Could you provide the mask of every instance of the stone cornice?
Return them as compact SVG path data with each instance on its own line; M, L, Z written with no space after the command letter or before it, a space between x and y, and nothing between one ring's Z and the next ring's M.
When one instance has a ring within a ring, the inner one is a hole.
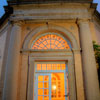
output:
M75 6L71 4L69 4L70 6L67 6L68 4L64 5L65 6L60 5L56 5L56 7L52 5L49 4L47 8L47 5L43 6L43 5L38 7L38 5L36 6L35 4L35 7L31 8L32 5L29 6L31 7L27 9L26 10L27 6L23 7L23 8L19 6L19 9L18 7L16 8L15 6L14 10L15 9L13 14L10 16L10 20L12 21L25 20L59 20L63 19L61 20L72 19L78 19L76 18L81 19L91 19L91 11L88 11L90 5L88 3L88 5L86 4L85 6L85 4L81 6L81 4L75 4Z
M65 50L37 50L27 49L23 49L19 52L23 54L28 54L26 53L31 54L34 56L40 57L40 56L44 57L42 56L48 56L46 57L51 56L55 56L53 55L58 56L71 56L72 54L72 53L71 49Z
M34 24L32 23L37 24L41 24L39 23L44 24L49 23L47 24L56 23L67 23L65 22L70 23L76 23L76 20L78 19L72 19L74 20L70 19L66 19L62 20L62 19L57 20L59 19L51 20L52 19L44 20L46 19L42 20L41 19L39 20L32 20L26 19L28 20L23 20L23 23L26 24Z
M80 8L78 7L85 8L90 8L90 6L93 7L90 5L94 5L90 3L83 3L85 4L79 3L50 3L46 4L44 3L42 4L30 4L16 5L11 5L11 8L12 6L15 10L18 9L16 10L21 9L30 9L34 8L32 9L37 8L58 8L56 7L60 8L58 7L63 8Z
M57 50L56 49L52 49L48 50L50 49L45 50L41 50L29 49L21 49L21 52L62 52L60 51L65 52L70 52L71 50L72 49L67 49L59 50L61 49Z

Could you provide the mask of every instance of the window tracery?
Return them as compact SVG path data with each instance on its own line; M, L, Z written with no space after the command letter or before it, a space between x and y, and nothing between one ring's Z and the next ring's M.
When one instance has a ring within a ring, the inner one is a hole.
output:
M63 38L63 37L53 33L48 33L50 34L46 34L38 38L34 41L33 42L31 48L34 49L40 49L38 50L45 49L70 49L70 45L69 41Z

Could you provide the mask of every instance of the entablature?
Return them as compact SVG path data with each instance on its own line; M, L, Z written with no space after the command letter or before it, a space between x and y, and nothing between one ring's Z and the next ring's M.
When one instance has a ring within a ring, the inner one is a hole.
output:
M91 19L92 14L94 10L92 9L94 8L90 8L90 4L80 4L74 3L76 4L70 3L61 4L57 3L58 4L39 4L41 5L35 4L27 5L19 6L21 5L17 6L13 6L14 10L13 14L10 16L10 20L18 20L16 21L21 20L57 20L57 19L59 20L63 19L61 20L72 19Z

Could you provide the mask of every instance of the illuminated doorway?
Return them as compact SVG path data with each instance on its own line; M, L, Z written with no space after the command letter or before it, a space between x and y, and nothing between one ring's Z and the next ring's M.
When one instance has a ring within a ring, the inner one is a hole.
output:
M36 65L35 68L35 79L34 94L34 100L69 100L69 95L68 97L69 92L68 87L68 69L66 64L64 63L66 62L38 62L34 65Z
M53 86L52 81L50 81L56 78L57 81L60 78L55 77L58 76L61 76L62 73L63 77L64 76L63 80L64 86L62 90L63 92L64 90L64 94L61 94L63 99L68 100L76 100L76 88L75 81L74 64L74 58L73 54L74 48L77 48L77 44L76 41L71 33L65 30L63 32L63 28L60 32L61 27L55 29L56 27L55 26L53 30L51 26L51 30L48 30L48 29L47 26L43 29L47 29L43 31L41 26L41 29L39 28L39 32L37 32L38 30L37 28L32 34L30 34L24 44L25 52L27 51L27 48L31 48L29 50L29 56L28 60L29 62L28 75L27 90L28 88L27 96L28 100L38 100L39 98L42 100L46 99L45 96L46 93L44 89L45 89L43 84L42 88L38 88L39 83L44 84L45 81L44 80L39 82L38 79L39 75L43 75L43 79L46 75L49 77L49 86L48 89L49 91L47 95L49 100L56 100L61 98L57 93L55 97L54 93L53 95L52 87L57 89L56 90L56 94L57 92L59 89L57 91L58 86ZM42 95L39 95L38 90L39 89L43 89ZM63 64L64 64L65 67L61 66L58 65ZM69 82L69 87L71 88L68 88L68 84ZM52 79L52 75L54 78ZM61 81L61 79L62 77L60 79ZM60 95L60 91L59 93ZM75 50L76 52L76 49ZM58 81L56 82L57 83Z

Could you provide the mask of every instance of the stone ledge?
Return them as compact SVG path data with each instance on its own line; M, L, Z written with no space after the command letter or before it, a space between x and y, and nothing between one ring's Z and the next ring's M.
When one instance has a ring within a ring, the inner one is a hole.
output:
M54 20L59 19L59 20L62 19L78 19L76 18L83 19L91 19L91 12L89 12L87 8L76 8L79 6L75 7L73 5L73 8L68 8L70 7L64 8L60 8L62 7L57 8L59 7L55 8L54 7L50 8L45 8L47 7L43 8L42 7L38 8L30 9L31 10L21 9L23 8L14 11L14 13L10 16L10 20L12 21L17 20L28 20L32 19L30 20L34 19L36 20L36 19L40 20L38 19L45 20L43 19L47 20L50 19L48 20L53 19L51 20L56 19Z

